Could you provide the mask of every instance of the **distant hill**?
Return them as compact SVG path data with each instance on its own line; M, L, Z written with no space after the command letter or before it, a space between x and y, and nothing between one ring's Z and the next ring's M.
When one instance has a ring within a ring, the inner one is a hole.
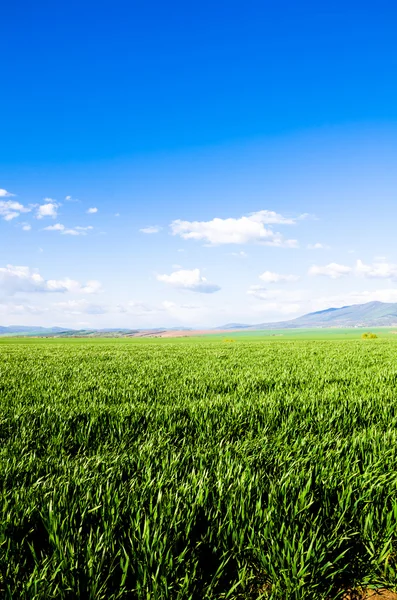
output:
M9 327L0 326L0 334L5 335L13 335L17 334L28 335L46 335L57 334L62 333L68 331L72 331L65 328L56 327L48 328L36 326L7 326Z
M397 326L397 303L370 302L365 304L345 306L341 308L332 308L307 314L293 320L252 325L231 323L213 329L212 331L223 330L262 330L313 328L352 327L388 327ZM43 327L19 326L0 327L0 336L64 337L159 337L167 332L176 331L187 332L192 330L188 328L120 329L113 328L103 329L77 330L57 327L47 328Z
M73 338L77 337L92 338L96 337L105 338L128 337L156 337L163 334L168 331L190 331L190 328L173 328L133 329L117 328L95 329L86 329L82 330L68 329L57 327L48 328L36 326L37 327L27 326L7 326L9 327L0 326L0 336L40 337Z
M79 330L57 327L53 327L49 328L36 326L7 326L9 327L0 326L0 335L7 336L21 336L44 337L72 337L76 336L81 337L93 337L101 335L107 337L111 336L115 337L127 335L137 332L139 330L121 329L86 330Z
M215 328L218 329L232 329L236 330L237 329L241 329L252 328L252 326L251 325L235 323L229 323L223 326Z
M397 303L385 303L376 301L363 304L346 306L339 308L332 308L307 314L292 320L272 323L264 323L256 325L244 325L232 324L221 327L218 329L248 329L252 330L263 329L285 329L308 328L347 327L366 327L397 326Z

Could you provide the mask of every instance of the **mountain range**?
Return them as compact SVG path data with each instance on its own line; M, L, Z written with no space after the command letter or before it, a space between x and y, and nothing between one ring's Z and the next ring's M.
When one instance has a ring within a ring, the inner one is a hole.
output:
M375 301L370 303L346 306L339 308L332 308L307 314L292 320L251 325L236 323L231 323L214 329L211 331L224 330L266 330L312 328L355 327L388 327L397 326L397 303L386 303ZM78 330L56 327L47 328L43 327L21 326L12 326L4 327L0 326L0 336L17 335L37 337L129 337L160 336L166 332L178 330L193 332L188 328L127 329L102 329Z
M255 325L246 325L233 323L224 326L222 329L287 329L310 328L353 327L383 327L397 326L397 303L385 303L377 301L369 302L369 303L345 306L340 308L330 308L320 311L309 313L295 319L286 321L269 323L263 323Z

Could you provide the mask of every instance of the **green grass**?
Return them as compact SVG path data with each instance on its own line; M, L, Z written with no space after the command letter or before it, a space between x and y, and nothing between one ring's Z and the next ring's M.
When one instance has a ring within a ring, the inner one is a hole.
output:
M0 598L59 599L214 600L268 598L274 600L337 599L345 588L361 585L397 586L397 339L313 340L229 334L220 337L176 340L0 340ZM223 338L236 338L236 343L223 343Z
M359 340L363 333L370 331L383 339L397 339L397 329L386 327L362 328L351 328L322 328L290 329L245 331L246 330L204 334L174 338L142 337L128 337L114 338L106 337L80 338L66 337L52 338L28 336L24 337L19 335L7 336L0 335L0 343L14 343L18 344L25 343L53 343L57 344L70 343L74 344L79 343L133 343L143 344L150 343L191 343L195 344L212 341L223 341L227 339L233 339L237 341L258 341L301 340Z

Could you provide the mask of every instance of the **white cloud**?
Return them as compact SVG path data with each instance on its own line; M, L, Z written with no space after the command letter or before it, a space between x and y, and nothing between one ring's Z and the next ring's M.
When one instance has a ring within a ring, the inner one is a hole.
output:
M13 219L18 217L22 213L26 213L31 211L31 209L27 207L16 201L9 200L7 201L0 201L0 215L4 220L9 221Z
M67 278L59 280L46 280L41 276L37 270L32 270L28 267L24 266L18 266L8 265L0 268L0 293L7 296L11 296L17 293L44 292L61 292L84 293L86 294L99 292L101 288L100 282L94 280L90 281L83 285L77 281Z
M266 271L260 275L259 278L266 283L274 283L289 282L293 282L299 280L299 277L294 275L284 275L269 271Z
M63 231L65 230L65 226L62 224L58 223L53 225L45 227L44 230L49 231Z
M352 268L347 266L335 263L331 263L324 266L313 265L309 270L309 275L314 276L326 276L331 278L336 279L349 274L352 272Z
M361 276L366 278L379 279L386 279L397 280L397 264L388 263L380 259L371 264L366 264L361 260L357 260L354 268L334 263L324 266L313 265L309 271L309 275L315 276L322 275L335 279L351 273L356 276Z
M73 235L71 236L87 235L87 231L89 231L93 229L93 227L92 226L84 227L80 227L78 226L74 228L65 229L60 233L63 235Z
M78 231L75 229L65 229L62 233L62 235L69 235L74 236L83 235L87 235L85 234L87 233Z
M148 226L148 227L140 229L139 231L145 234L154 234L159 232L162 228L158 226Z
M22 230L25 231L30 231L31 229L31 225L27 223L23 223L25 224L22 224Z
M329 249L329 246L326 245L322 243L317 242L317 243L307 245L307 249L311 250L324 249Z
M98 212L98 208L94 207L90 207L92 208L87 208L89 209L85 212L88 214L94 214Z
M65 291L73 293L82 294L93 294L97 293L101 291L102 287L99 281L95 280L90 280L84 284L69 278L65 278L60 280L48 280L47 285L48 291Z
M203 240L211 245L230 244L237 244L258 243L271 246L286 247L298 247L298 241L290 239L285 240L281 234L273 231L270 227L265 227L265 225L291 225L295 223L297 219L289 219L273 211L262 210L239 218L215 218L210 221L188 221L176 220L171 223L171 230L173 235L179 235L184 239Z
M93 294L98 293L102 291L102 287L101 283L97 280L88 280L85 285L81 286L80 290L82 294L83 293L88 294Z
M8 265L5 267L0 267L0 292L6 295L14 295L15 293L22 292L49 291L47 287L47 283L41 275L35 271L31 271L28 267Z
M30 270L29 267L8 265L5 267L0 267L0 291L6 295L12 295L19 292L32 292L67 291L59 285L51 285L51 281L47 281L36 271Z
M364 264L361 260L357 260L356 265L356 270L357 274L366 277L370 278L393 279L397 279L397 265L385 262L383 260L375 263L371 265Z
M90 226L85 227L77 226L74 228L66 228L62 223L57 223L57 224L45 227L43 230L48 231L57 231L64 235L70 235L75 236L82 235L86 235L88 231L94 228Z
M13 194L4 189L1 189L0 187L0 197L13 197L16 195L14 194Z
M201 275L199 269L185 270L181 269L174 272L169 275L165 274L161 275L157 275L157 279L162 282L177 288L203 293L213 293L221 289L219 286L208 282L206 278Z
M54 200L50 198L45 198L43 204L38 206L36 214L36 219L41 219L45 217L49 217L54 218L57 216L57 212L60 205Z

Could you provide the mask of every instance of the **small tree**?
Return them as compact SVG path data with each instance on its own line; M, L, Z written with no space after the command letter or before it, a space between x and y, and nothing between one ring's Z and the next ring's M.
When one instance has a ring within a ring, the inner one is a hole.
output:
M363 333L361 337L363 338L361 339L377 339L378 337L375 333L369 332L365 332L367 333Z

